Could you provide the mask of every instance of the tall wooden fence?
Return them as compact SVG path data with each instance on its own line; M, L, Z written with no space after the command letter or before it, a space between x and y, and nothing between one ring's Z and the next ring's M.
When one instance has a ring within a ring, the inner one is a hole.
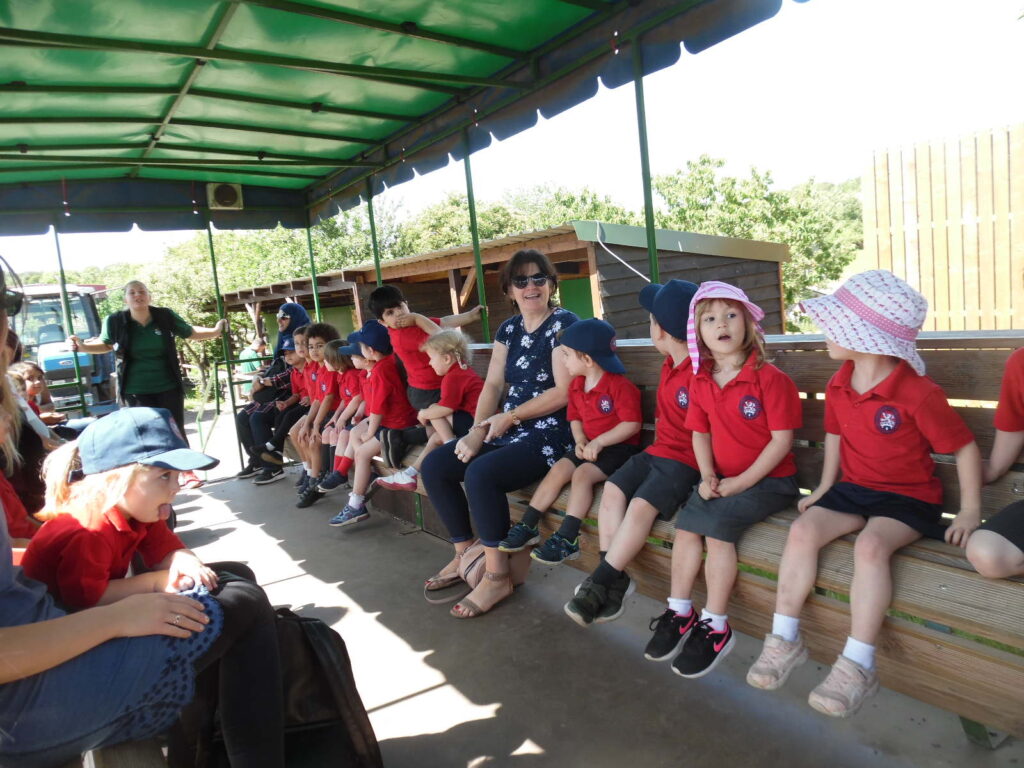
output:
M1024 328L1024 124L945 141L937 141L876 153L863 181L865 243L863 255L856 262L858 269L887 268L916 287L927 297L931 310L925 330L986 330Z

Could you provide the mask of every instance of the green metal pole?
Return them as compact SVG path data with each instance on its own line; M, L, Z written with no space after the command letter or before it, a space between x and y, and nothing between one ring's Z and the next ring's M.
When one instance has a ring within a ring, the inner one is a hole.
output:
M53 227L59 271L59 280L61 295L63 315L63 320L67 335L72 336L75 332L73 326L72 315L66 289L66 280L61 251L57 222L54 221ZM82 416L88 418L88 411L85 394L82 385L82 378L77 349L72 351L73 366L80 400Z
M218 317L223 319L225 315L223 301L220 292L212 229L212 221L207 217L207 228L208 242L215 295L217 305ZM244 467L244 458L241 452L241 441L238 432L238 424L235 416L237 412L234 388L232 384L233 376L233 367L230 362L226 362L226 367L228 384L228 395L230 400L232 420L235 424L240 461ZM232 358L230 354L228 332L226 328L221 332L221 342L224 361L230 361ZM215 391L219 397L219 381L215 378L213 384ZM217 364L214 368L214 376L217 377L219 372ZM219 415L220 409L218 400L217 414Z
M311 228L307 226L306 231L311 273L312 277L312 288L315 311L317 322L321 322L321 307L318 293L317 276L313 246L311 236Z
M638 37L632 44L632 57L637 118L644 201L645 222L650 275L652 282L659 283L659 270L655 227L650 165L643 84L642 53Z
M465 155L464 164L466 178L467 198L470 222L470 228L471 240L473 248L478 297L478 301L482 308L481 317L483 338L485 342L490 342L487 302L484 281L484 273L481 258L479 235L471 168L469 135L468 129L463 131L463 143Z
M373 202L372 177L366 179L366 189L368 212L372 246L376 276L376 283L378 286L382 284L382 277L380 253L376 230Z

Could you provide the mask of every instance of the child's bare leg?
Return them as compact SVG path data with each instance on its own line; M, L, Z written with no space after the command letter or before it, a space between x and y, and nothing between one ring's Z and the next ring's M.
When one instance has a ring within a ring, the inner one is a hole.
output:
M601 551L607 551L610 547L625 516L628 501L624 493L614 483L606 483L603 487L602 496L598 514L599 546Z
M794 521L788 534L780 564L777 590L776 613L793 618L799 617L803 606L816 580L819 553L822 547L835 539L864 527L865 520L862 516L832 511L818 506L812 506Z
M991 530L977 530L971 535L966 550L966 556L980 575L993 579L1004 578L1024 574L1024 552L1005 537Z
M692 598L692 591L703 560L703 536L676 528L676 534L674 539L672 555L670 598L689 600Z
M566 515L581 520L585 519L592 505L595 485L606 480L607 476L595 464L585 463L575 468L571 478L571 484L566 511Z
M892 598L891 558L895 551L921 538L921 534L900 521L883 517L876 517L869 520L857 538L854 549L854 573L851 588L851 636L862 643L874 645Z
M308 451L310 467L310 474L314 477L320 477L322 470L322 460L321 441L312 438L308 444Z
M449 441L455 438L455 434L452 427L451 421L447 418L431 419L428 429L428 435L432 427L434 433L438 435L440 439L438 443L439 445Z
M711 538L706 538L708 554L705 566L705 578L707 586L707 595L706 610L712 614L726 615L730 596L734 586L737 574L737 556L735 544Z
M355 472L352 485L353 494L360 496L365 496L370 480L372 459L379 453L380 444L376 437L356 447L354 468Z
M445 442L438 432L434 430L428 437L427 441L416 460L412 466L418 473L423 461L428 454Z
M539 484L530 501L530 506L541 513L545 513L558 497L565 485L570 482L576 467L569 459L562 458L555 463Z
M615 534L606 555L605 560L617 570L623 571L644 546L658 514L658 509L642 498L633 498L629 503L624 517Z

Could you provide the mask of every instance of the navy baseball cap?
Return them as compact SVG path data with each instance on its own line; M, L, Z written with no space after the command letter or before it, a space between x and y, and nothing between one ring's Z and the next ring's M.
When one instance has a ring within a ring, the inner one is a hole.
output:
M281 352L290 351L295 351L295 343L293 337L288 337L282 340L280 348Z
M349 357L354 356L364 357L358 342L358 331L354 331L346 336L347 345L339 348L338 352Z
M651 283L643 288L639 295L639 302L643 308L652 314L662 329L677 339L686 341L689 306L698 289L696 284L685 280L673 279L663 284Z
M377 320L370 320L365 323L361 329L350 336L348 339L356 344L362 343L374 350L387 354L392 354L392 347L387 328Z
M84 475L96 474L136 463L183 471L209 469L220 463L218 459L200 452L191 450L168 410L148 407L132 407L121 409L92 423L82 432L77 441Z
M564 330L559 337L559 344L588 355L604 370L610 373L624 374L626 370L621 360L616 353L615 330L610 324L600 319L593 318L575 322Z

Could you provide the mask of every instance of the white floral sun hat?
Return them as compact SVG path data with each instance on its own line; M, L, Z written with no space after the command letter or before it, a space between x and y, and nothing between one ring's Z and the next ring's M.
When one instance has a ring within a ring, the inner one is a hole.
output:
M831 295L803 301L800 306L824 332L828 338L843 347L858 352L893 356L905 360L920 376L925 374L925 365L917 351L915 340L927 317L928 303L925 297L900 278L885 270L871 270L852 276Z

